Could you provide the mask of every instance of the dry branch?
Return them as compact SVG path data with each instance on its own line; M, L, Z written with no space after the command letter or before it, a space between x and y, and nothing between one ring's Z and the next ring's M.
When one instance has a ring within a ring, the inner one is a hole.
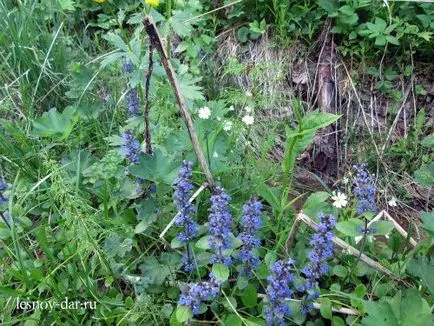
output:
M158 51L163 65L176 97L180 110L182 116L186 124L193 146L195 152L202 169L204 173L210 188L214 188L214 181L204 155L201 149L197 135L184 97L181 91L173 68L169 60L163 45L154 21L151 16L146 16L143 22L144 25L153 47Z

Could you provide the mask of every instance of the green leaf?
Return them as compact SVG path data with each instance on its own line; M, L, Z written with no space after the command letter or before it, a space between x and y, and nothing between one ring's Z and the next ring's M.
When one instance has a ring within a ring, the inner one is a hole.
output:
M222 282L225 282L229 277L229 268L223 264L219 263L217 263L212 266L212 272L216 279Z
M374 227L377 228L377 232L374 233L380 235L385 235L390 233L394 228L394 226L392 222L386 221L378 221L373 223L372 223L370 227Z
M400 44L398 39L395 37L390 35L386 35L385 37L388 42L395 45L399 45Z
M302 211L307 215L312 218L316 219L317 217L318 212L325 210L323 209L328 205L324 202L331 196L326 192L325 192L319 191L321 192L316 192L310 195L305 202L302 208Z
M32 133L34 136L45 137L50 137L54 138L58 140L65 140L70 134L77 120L74 117L75 111L75 107L70 106L65 109L62 113L58 113L56 109L52 109L44 114L33 122L33 128Z
M146 154L141 156L140 163L129 167L129 172L133 175L141 178L159 183L165 183L171 185L176 177L179 168L181 164L177 161L173 159L173 157L164 155L160 150L155 150L154 154L150 155Z
M345 278L347 275L347 271L345 267L341 265L337 265L335 266L334 266L332 271L334 275L335 275L341 278Z
M407 271L412 275L420 279L423 285L427 287L430 293L434 296L434 259L430 259L425 256L419 256L416 258L412 258L409 262L407 266Z
M107 253L109 257L115 257L116 255L122 258L124 257L127 252L131 251L132 247L132 239L127 238L122 241L124 242L121 242L120 237L117 235L113 235L108 237L105 241L104 245L104 249Z
M224 320L224 326L242 326L242 320L235 314L228 314Z
M326 319L332 319L332 305L330 299L326 298L325 298L321 300L320 312L322 317Z
M176 318L178 322L183 323L187 322L189 320L193 317L193 314L189 307L183 306L178 306L176 310Z
M342 115L337 115L325 112L321 112L317 110L314 110L304 117L303 120L302 134L306 134L319 129L327 126L333 123L338 120L341 116Z
M318 0L318 5L323 9L329 14L336 12L338 9L338 0Z
M429 188L434 184L434 162L433 162L429 164L424 164L420 169L415 171L414 175L416 180L422 187Z
M255 287L251 284L249 284L243 291L241 296L241 300L243 303L245 307L250 308L256 306L257 302L257 292Z
M353 237L362 235L363 234L357 231L357 227L362 227L363 230L364 226L364 225L362 221L357 219L349 219L348 221L344 221L337 223L336 228L336 229L342 233L347 236Z
M209 241L211 237L212 236L205 235L207 236L204 236L197 241L195 245L197 248L205 250L210 249Z
M432 134L424 138L421 142L421 144L422 146L434 149L434 134Z
M61 8L63 9L61 10L73 11L75 10L75 6L74 8L75 2L72 0L58 0Z
M129 50L128 46L122 39L119 35L112 33L114 32L110 32L103 36L104 40L105 39L113 46L118 49L128 52Z
M180 248L184 247L185 244L178 239L178 237L174 237L171 241L171 248L174 249Z
M420 212L420 215L423 221L423 225L424 229L433 235L434 235L434 211L430 211L432 212Z
M160 263L154 256L150 256L143 258L144 262L140 265L140 269L142 273L142 276L149 278L149 283L155 285L163 285L166 279L171 273L171 268L165 264Z

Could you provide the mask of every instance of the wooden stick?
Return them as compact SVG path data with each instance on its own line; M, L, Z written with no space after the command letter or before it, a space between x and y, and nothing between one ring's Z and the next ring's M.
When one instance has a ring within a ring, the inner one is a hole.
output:
M161 233L159 236L159 238L164 238L164 236L167 232L173 225L180 214L180 212L178 212L169 223ZM206 183L204 183L192 196L189 200L190 203L192 203L197 196L209 185Z
M388 269L383 266L377 262L367 256L341 239L337 237L333 237L333 242L340 247L345 250L350 254L357 257L360 255L360 260L367 264L369 266L397 280L403 282L400 278ZM307 225L313 229L315 229L317 224L315 222L302 212L300 212L297 217L307 224Z
M166 53L154 21L151 16L147 15L143 22L147 33L154 47L159 53L161 60L173 89L180 109L181 114L186 124L193 146L195 152L202 169L208 182L208 186L213 190L215 186L214 181L204 155L201 149L197 135L184 97L181 92L175 73Z

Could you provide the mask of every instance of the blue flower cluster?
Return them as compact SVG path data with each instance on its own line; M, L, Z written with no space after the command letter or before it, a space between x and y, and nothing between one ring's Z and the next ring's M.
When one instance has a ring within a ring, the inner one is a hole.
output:
M260 246L260 241L257 236L257 233L262 224L261 218L260 217L262 208L262 204L258 201L254 199L250 199L243 207L243 214L241 221L242 231L239 236L243 244L240 253L239 258L243 264L243 268L241 272L243 275L252 276L252 272L257 265L259 261L258 255L253 251Z
M218 295L220 283L216 279L212 273L210 273L210 281L206 282L194 283L189 284L186 289L181 295L177 305L184 306L190 308L194 316L199 313L200 304L204 301L208 301L214 298Z
M322 213L319 213L320 222L316 227L316 232L312 237L310 241L310 246L314 249L307 254L310 261L302 270L302 272L306 277L306 282L304 290L307 292L307 296L302 307L302 312L306 314L308 312L313 309L312 303L319 295L317 288L318 286L318 281L321 276L328 273L329 267L326 260L333 256L334 245L332 241L334 237L333 230L336 224L336 218L332 215L326 215Z
M267 285L266 292L268 299L268 303L264 310L267 325L272 326L286 325L284 318L290 316L290 310L288 305L286 304L285 299L292 297L293 292L288 284L294 280L293 276L290 270L294 262L290 259L286 261L279 260L271 266L271 270L272 274L267 278Z
M129 91L126 97L127 101L127 103L128 111L131 116L135 116L139 115L140 102L138 94L138 89L134 88L130 90ZM130 74L134 72L135 70L134 66L131 61L125 61L122 66L124 74Z
M192 195L193 189L194 187L191 182L192 170L193 163L189 161L184 161L178 173L178 176L174 183L175 187L174 196L179 214L175 221L175 225L180 226L184 229L179 233L178 238L181 242L187 243L193 239L197 235L198 229L198 224L191 218L195 211L195 207L189 200ZM183 256L182 261L185 271L189 272L193 270L194 265L194 261L189 248L187 248L187 253Z
M122 152L125 156L128 161L133 164L138 164L140 160L140 156L141 146L140 142L134 137L133 133L129 130L123 134L122 139L121 150Z
M356 211L357 215L361 215L366 212L371 212L375 213L377 210L375 200L375 193L376 189L373 178L369 174L366 170L367 165L368 164L365 163L354 166L356 173L356 177L353 179L354 191L355 196L358 198L359 202Z
M8 222L9 216L7 212L8 211L1 211L1 207L2 205L7 203L8 201L8 197L4 193L9 187L7 183L6 183L4 179L0 178L0 214L3 220L7 226L9 226Z
M227 206L232 198L226 193L224 189L217 186L211 198L211 205L208 226L208 231L210 235L209 243L210 247L216 252L211 257L210 263L222 263L227 266L231 264L231 256L225 256L223 250L231 248L232 241L230 231L232 224L232 217Z

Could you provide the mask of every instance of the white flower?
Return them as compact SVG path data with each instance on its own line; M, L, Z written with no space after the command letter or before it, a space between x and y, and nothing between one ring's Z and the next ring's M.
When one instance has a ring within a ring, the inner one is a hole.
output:
M333 206L338 207L336 208L341 208L345 207L348 203L347 197L344 193L336 192L338 193L334 192L333 191L331 199L335 202L333 202Z
M217 121L221 121L221 117L217 117Z
M252 95L252 93L250 91L246 91L245 95L246 93L246 96L251 97Z
M346 185L347 184L349 183L349 178L347 177L343 177L342 182L342 183Z
M251 107L247 106L244 108L247 114L254 112L253 111L253 109Z
M218 158L219 155L218 154L215 150L213 153L213 158Z
M243 122L247 125L252 125L254 122L254 117L251 115L245 115L242 119Z
M228 132L232 129L233 125L233 122L228 120L226 121L225 121L223 125L223 129L224 131Z
M397 205L395 196L394 198L393 196L392 198L389 202L388 200L388 205L394 207L398 206Z
M230 111L234 111L235 109L233 105L231 105L228 110Z
M200 108L199 111L199 118L203 119L207 119L211 116L211 112L210 108L205 106L205 107Z

